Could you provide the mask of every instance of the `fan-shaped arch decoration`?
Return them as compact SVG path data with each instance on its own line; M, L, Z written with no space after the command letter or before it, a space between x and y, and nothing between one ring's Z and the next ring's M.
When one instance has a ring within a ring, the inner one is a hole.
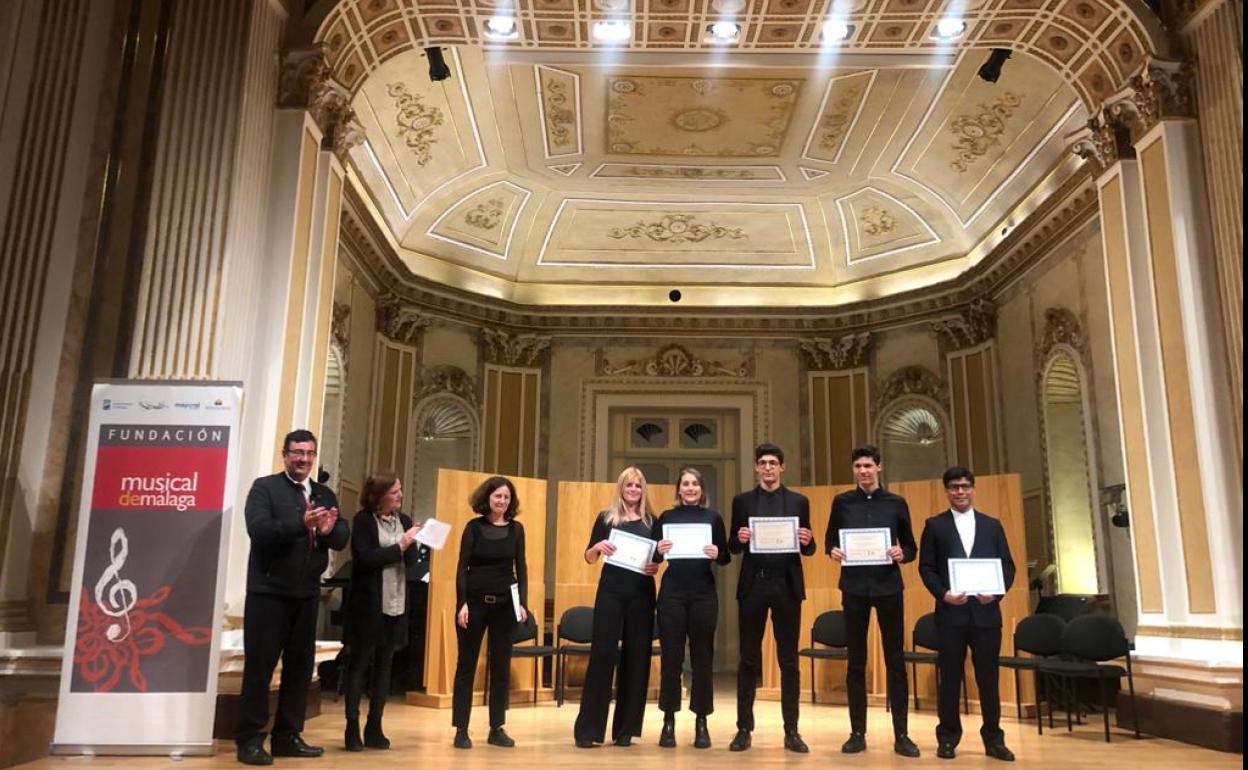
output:
M938 479L953 460L951 453L954 443L948 427L950 422L942 405L928 396L913 394L904 394L887 403L881 411L874 433L879 442L887 481L891 483L917 480Z
M882 439L910 445L927 446L943 441L945 437L945 430L938 416L923 404L916 402L909 402L898 407L882 426L881 435Z

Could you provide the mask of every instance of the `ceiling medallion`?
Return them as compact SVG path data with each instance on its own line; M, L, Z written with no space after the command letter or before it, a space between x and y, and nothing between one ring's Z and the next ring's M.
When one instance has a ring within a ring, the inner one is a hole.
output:
M636 239L645 238L658 243L694 243L725 238L734 239L748 238L741 228L727 228L714 223L706 224L696 222L694 214L673 214L664 216L659 221L647 223L643 221L626 228L611 228L607 234L609 238L620 239L629 238Z
M682 111L673 115L670 119L671 125L686 132L701 132L715 129L727 122L727 118L722 112L709 108L700 107Z
M986 154L993 147L999 144L1006 127L1006 121L1013 116L1015 109L1021 105L1023 97L1007 90L1002 96L990 104L980 103L980 113L972 115L962 115L951 121L950 130L959 137L952 148L959 156L951 163L952 167L961 173L967 172L971 164Z

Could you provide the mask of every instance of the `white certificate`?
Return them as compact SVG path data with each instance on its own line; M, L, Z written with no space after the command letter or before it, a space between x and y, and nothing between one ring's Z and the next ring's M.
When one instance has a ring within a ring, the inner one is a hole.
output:
M800 553L800 546L798 536L799 522L798 517L749 517L750 541L750 553Z
M521 613L521 603L518 583L514 583L510 585L510 590L515 618L517 622L522 622Z
M442 549L452 528L450 524L431 518L424 522L422 528L415 537L416 542L424 544L435 550Z
M848 567L892 564L893 560L887 554L892 545L892 537L890 528L850 528L839 530L840 548L845 554L841 565Z
M708 559L703 549L707 546L712 544L712 528L710 524L685 523L687 524L663 524L663 538L672 542L672 547L665 555L665 559Z
M616 552L605 557L605 563L639 573L644 574L646 564L651 562L657 542L652 539L641 537L619 529L612 529L607 540L616 546Z
M976 595L974 594L1004 595L1006 591L1001 559L965 558L949 558L948 564L950 583L950 591L956 594Z

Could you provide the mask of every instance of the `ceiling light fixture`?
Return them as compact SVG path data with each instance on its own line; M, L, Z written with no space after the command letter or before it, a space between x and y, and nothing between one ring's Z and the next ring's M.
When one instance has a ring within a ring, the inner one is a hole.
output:
M449 79L451 75L449 67L446 63L443 53L443 49L439 47L429 47L424 50L429 63L429 77L431 81L437 82Z
M966 31L966 24L960 19L949 17L940 20L936 25L933 37L939 40L952 40L961 36Z
M710 41L718 43L730 43L738 40L741 33L741 27L735 23L727 21L721 21L711 24L708 30Z
M629 22L621 20L608 20L594 22L592 34L595 40L606 43L621 43L630 39L632 32L632 28Z
M1003 48L992 48L988 58L978 70L978 76L983 80L990 83L996 83L1000 76L1005 61L1011 57L1011 50Z
M518 30L515 17L500 15L491 17L485 21L485 36L490 39L499 40L506 40L518 38Z
M822 26L822 40L831 42L840 41L848 39L852 33L854 28L841 20L834 19L825 21Z

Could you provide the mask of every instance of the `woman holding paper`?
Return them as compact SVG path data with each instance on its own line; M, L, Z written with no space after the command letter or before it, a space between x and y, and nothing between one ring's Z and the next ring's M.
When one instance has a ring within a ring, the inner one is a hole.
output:
M706 719L713 709L712 656L718 613L718 602L711 562L726 566L731 559L723 520L719 512L709 509L701 472L686 467L679 473L676 506L664 512L656 524L657 551L669 561L656 604L661 646L661 676L659 704L665 715L659 743L663 747L675 747L675 715L681 708L681 677L687 638L692 669L690 708L696 716L694 748L709 748L711 744Z
M631 739L641 734L649 672L655 603L654 578L658 565L654 560L654 517L646 493L646 481L640 470L632 466L620 473L612 505L595 517L584 559L590 564L605 556L594 604L591 649L582 692L582 701L574 729L575 746L588 749L604 741L613 682L616 686L616 704L612 727L612 740L616 746L631 746ZM618 678L614 676L617 656L620 662Z
M412 546L422 525L414 525L410 517L399 510L403 499L402 484L393 473L381 472L368 476L361 494L361 509L353 519L351 542L353 569L346 602L345 640L350 650L345 687L345 749L360 752L363 748L388 749L391 744L382 731L382 718L389 686L391 663L395 650L407 638L406 595L406 564L415 560L417 549ZM373 672L368 716L362 739L359 724L359 706L370 661Z
M505 477L493 476L481 484L470 496L469 504L479 517L470 521L463 530L456 576L458 655L453 691L454 747L464 749L473 747L468 731L476 669L482 641L488 630L490 670L488 744L508 748L516 744L503 729L509 698L512 642L511 635L516 624L527 619L527 576L524 529L514 518L519 515L519 502L514 485Z

